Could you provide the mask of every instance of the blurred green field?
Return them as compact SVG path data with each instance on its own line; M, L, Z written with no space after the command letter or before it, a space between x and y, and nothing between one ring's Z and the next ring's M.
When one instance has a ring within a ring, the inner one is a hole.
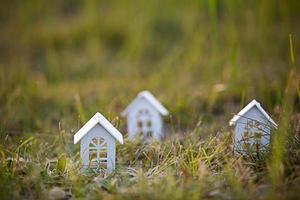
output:
M32 0L23 1L17 0L11 1L3 0L0 5L0 157L0 199L86 199L265 199L299 199L300 171L300 91L299 87L300 31L300 3L296 0L232 0L142 1L114 0L106 1L54 0L50 1ZM170 110L171 116L165 120L171 137L167 142L148 145L126 141L124 145L117 148L118 157L116 173L106 177L80 174L79 163L79 147L72 144L72 135L97 111L103 113L126 137L125 120L119 117L120 113L140 90L148 89ZM254 158L232 157L231 129L227 126L231 116L253 98L258 99L280 126L274 135L270 153L266 157Z

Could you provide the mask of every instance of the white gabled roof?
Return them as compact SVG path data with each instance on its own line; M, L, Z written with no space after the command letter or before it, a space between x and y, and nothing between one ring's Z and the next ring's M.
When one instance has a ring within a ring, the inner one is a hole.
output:
M75 144L81 140L95 125L99 124L109 133L118 141L122 144L123 144L123 137L121 133L102 115L98 112L74 135L74 144Z
M261 106L259 102L258 102L254 99L237 114L230 120L229 125L231 126L236 124L236 123L240 118L241 117L246 114L249 110L255 106L259 109L259 110L268 120L268 121L272 123L275 128L277 128L278 125L273 121L273 120Z
M140 99L144 99L150 103L161 115L166 116L169 114L168 110L148 91L143 91L138 94L138 95L134 100L121 114L122 116L126 116L132 107L133 107L137 104Z

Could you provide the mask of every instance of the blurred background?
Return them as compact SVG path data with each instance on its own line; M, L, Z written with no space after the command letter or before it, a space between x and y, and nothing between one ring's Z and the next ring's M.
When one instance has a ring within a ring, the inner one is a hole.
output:
M3 0L0 5L0 128L4 138L6 134L17 135L32 134L41 136L50 135L63 128L71 132L76 130L97 111L101 112L122 129L125 120L116 117L130 103L141 90L148 89L173 113L168 123L175 131L193 129L199 121L204 121L210 131L225 129L231 116L247 103L254 98L261 102L266 110L277 120L280 113L283 99L291 68L295 68L297 80L299 70L296 66L299 59L300 45L300 2L296 0L255 0L251 1L235 0L219 0L155 1L133 0L135 1L57 0L46 1L38 0L15 0L11 1ZM299 120L299 88L297 84L292 101L294 105L295 120Z

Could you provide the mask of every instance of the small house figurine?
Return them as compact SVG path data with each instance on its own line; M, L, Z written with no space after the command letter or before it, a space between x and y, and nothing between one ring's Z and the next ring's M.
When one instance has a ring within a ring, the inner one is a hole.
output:
M267 150L270 140L271 132L272 128L277 128L277 125L256 100L253 100L237 114L231 119L229 125L231 126L235 126L234 149L234 153L252 153L257 155L261 152Z
M148 142L152 139L161 140L166 136L163 130L163 116L167 116L169 113L165 107L148 91L141 91L138 95L134 100L121 114L123 117L127 117L127 130L129 135L129 139L133 140L137 138L137 137L141 137L144 141Z
M88 169L91 169L95 171L99 171L108 173L112 172L115 168L116 146L115 142L117 141L123 144L123 137L121 133L103 116L98 112L74 135L74 145L80 141L80 153L82 161L82 170L84 171Z

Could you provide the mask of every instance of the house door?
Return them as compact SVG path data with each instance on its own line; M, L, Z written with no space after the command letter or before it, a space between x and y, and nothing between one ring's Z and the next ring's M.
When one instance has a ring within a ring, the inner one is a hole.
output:
M147 140L153 137L153 127L152 118L150 113L149 110L145 109L140 109L137 116L137 127L138 133L142 136L143 140Z
M104 138L103 138L99 136L92 139L89 145L89 164L91 169L99 171L100 170L107 170L107 160L108 162L107 156L107 152L108 148L107 143Z

